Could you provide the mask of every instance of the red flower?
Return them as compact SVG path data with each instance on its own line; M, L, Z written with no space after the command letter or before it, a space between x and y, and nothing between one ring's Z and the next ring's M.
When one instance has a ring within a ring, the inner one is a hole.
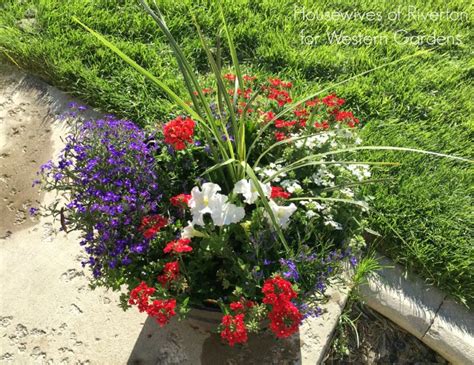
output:
M172 262L170 262L165 264L163 270L163 274L158 276L157 280L158 280L163 287L167 285L169 282L173 281L178 277L179 273L179 263L176 261Z
M309 114L307 110L305 109L301 109L299 110L295 110L294 112L295 116L300 117L308 116Z
M256 80L257 77L256 76L244 75L243 78L244 81L253 82L255 80Z
M226 80L234 82L232 81L235 81L236 77L236 75L229 73L228 73L223 76Z
M147 310L148 315L154 318L161 327L168 323L169 319L176 314L175 310L176 304L176 299L169 299L167 300L154 300L149 306Z
M143 232L143 236L147 239L150 239L164 227L167 225L168 221L166 218L158 214L155 215L143 217L138 231Z
M274 88L269 87L271 88L268 88L269 93L268 94L268 99L277 101L278 105L281 107L288 103L289 103L293 102L287 91L281 90Z
M248 300L244 298L241 298L240 301L231 302L230 305L230 309L236 313L237 314L241 313L245 313L248 309L252 308L255 304L253 301Z
M291 195L291 193L287 192L281 187L272 186L271 189L271 198L273 199L277 198L288 199Z
M277 78L269 78L268 80L271 85L275 87L290 88L293 86L291 82L285 82Z
M289 128L294 126L297 122L296 120L289 121L281 120L276 120L275 123L275 127L279 129L284 128Z
M244 318L244 314L238 314L234 316L230 315L224 315L221 323L222 327L221 334L221 338L229 343L230 346L233 346L237 343L245 343L248 338L247 331L245 325Z
M294 304L288 301L283 301L273 307L272 311L269 314L270 324L270 328L275 335L279 338L283 338L288 337L297 331L303 317L302 315Z
M277 87L281 85L282 81L280 79L276 78L269 78L268 80L272 86Z
M287 137L285 133L281 132L277 132L279 131L275 132L274 133L275 139L278 141L282 141L286 139Z
M321 101L317 98L315 98L315 99L307 101L306 104L306 106L311 107L313 107L319 104L320 102Z
M334 93L323 98L322 101L326 106L331 107L335 107L342 106L345 102L345 100L337 97Z
M288 302L292 299L296 298L297 296L296 292L294 291L290 282L284 279L279 276L275 276L277 277L267 279L264 283L262 290L264 296L263 303L272 305L276 305L282 302Z
M239 88L238 90L237 88L237 94L240 96L242 96L242 94L245 99L250 99L252 91L252 89L250 88L245 89L247 90L241 91L243 90Z
M171 252L176 253L191 252L193 248L188 245L191 243L191 240L186 238L181 239L169 242L164 249L164 253L168 253Z
M203 88L201 91L203 95L205 95L213 93L213 89L211 88ZM193 91L193 94L197 96L198 95L199 95L198 91Z
M147 310L149 305L149 297L154 294L156 288L148 287L146 283L142 281L141 283L130 292L130 297L128 303L131 305L137 305L140 312L143 312Z
M354 124L359 124L359 119L354 116L352 112L348 111L341 111L337 110L332 114L334 114L335 120L339 122L342 121L347 121L348 126L352 128L356 125Z
M264 121L267 123L271 121L275 116L275 113L273 111L270 111L266 112L262 114L264 118Z
M195 123L192 119L188 118L182 119L184 118L180 116L175 119L169 122L164 125L163 130L165 138L165 143L171 144L176 150L182 150L186 148L186 143L192 143L192 139L194 132Z
M314 123L314 127L320 129L329 129L329 127L330 127L328 122L326 121L321 122L323 123L317 122Z
M188 206L187 205L188 203L191 198L191 195L187 194L180 194L170 198L170 202L173 206L178 207Z
M307 124L307 119L299 119L299 126L303 128L305 128Z
M244 310L244 305L240 302L233 302L231 303L230 304L230 309L234 311L235 312L243 312Z

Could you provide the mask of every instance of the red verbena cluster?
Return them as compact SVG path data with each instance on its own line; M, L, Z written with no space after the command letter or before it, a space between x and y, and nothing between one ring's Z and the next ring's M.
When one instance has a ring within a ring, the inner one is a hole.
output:
M130 294L129 303L131 305L137 305L140 312L144 312L148 309L149 297L154 294L156 288L148 287L145 282L141 282L138 286L133 289Z
M176 299L167 299L165 300L154 300L149 306L147 312L150 316L154 318L161 327L167 324L169 320L172 316L176 315L175 309L176 305Z
M190 246L191 240L186 238L182 238L177 240L171 241L166 245L163 251L165 253L170 253L170 252L175 254L180 253L190 252L192 251L192 247Z
M271 78L268 80L271 86L264 87L266 92L267 98L271 100L275 100L280 108L286 104L293 102L292 101L288 89L290 89L292 86L291 82L285 82L277 78Z
M234 313L234 315L226 315L222 318L221 327L221 338L229 343L230 346L234 346L235 343L243 343L247 341L247 332L245 324L245 316L247 311L256 304L252 301L242 298L241 300L230 303L230 308Z
M278 276L266 280L263 286L262 291L264 295L263 303L267 304L271 306L271 310L269 314L270 324L270 328L275 335L279 338L284 338L291 335L297 331L303 317L296 306L290 301L298 296L293 289L290 282L287 281Z
M182 150L186 148L186 143L192 143L195 125L195 122L191 119L189 117L185 118L179 116L164 125L163 130L165 143L172 145L174 149L178 150Z
M330 129L334 122L344 123L350 128L354 128L360 121L349 111L340 110L340 107L345 104L345 100L334 94L328 95L322 98L316 98L309 100L295 108L293 112L294 116L288 120L282 119L275 119L275 112L272 110L264 110L267 108L274 109L274 107L281 108L293 101L291 96L290 91L293 86L292 82L285 82L278 78L269 78L259 87L254 82L257 78L244 74L243 79L244 84L238 88L231 88L227 90L228 94L232 96L237 92L237 96L241 98L238 104L237 112L242 115L245 109L248 115L256 111L263 117L263 123L269 123L271 120L276 130L273 131L274 137L277 141L282 141L287 140L290 134L308 126L308 121L311 121L311 127L322 130L326 130ZM255 109L249 108L247 104L258 88L262 90L262 95L270 102L270 106L259 105L257 101L254 101ZM233 87L237 77L235 74L228 73L223 76Z
M179 274L179 265L178 261L172 261L174 262L169 262L164 265L163 272L162 274L158 276L158 282L164 287L177 278Z
M222 329L220 333L222 339L227 341L230 346L233 346L237 343L244 343L248 340L248 336L244 320L245 315L242 313L235 315L224 315L222 319L221 325Z
M175 310L176 304L176 299L154 300L150 303L150 297L156 292L155 288L149 287L145 282L141 282L138 286L131 291L129 301L129 305L137 305L140 312L145 312L156 320L159 325L162 326L168 323L169 319L176 314Z
M275 335L279 338L285 338L290 336L297 331L302 320L303 316L298 309L293 303L284 301L274 306L269 314L270 324L270 328Z
M146 239L150 239L164 227L168 224L168 219L158 214L154 215L148 216L143 217L140 225L139 230L143 235Z
M281 301L291 301L291 299L296 299L297 295L292 286L290 282L284 279L279 276L275 276L274 278L270 278L266 280L262 288L262 292L264 295L263 303L267 304L274 305Z

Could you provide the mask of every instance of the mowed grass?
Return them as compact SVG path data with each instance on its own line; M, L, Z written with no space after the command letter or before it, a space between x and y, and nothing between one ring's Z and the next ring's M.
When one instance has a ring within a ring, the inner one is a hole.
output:
M240 59L248 68L262 77L273 74L295 81L301 92L321 89L365 71L424 49L434 48L431 52L376 71L331 90L346 99L349 107L364 121L363 136L366 144L413 147L473 158L473 120L472 7L469 1L412 1L408 4L394 1L332 1L317 1L225 0L224 11L234 36ZM150 70L175 91L182 94L184 89L169 48L156 26L135 1L80 0L58 1L9 1L3 2L0 17L0 53L6 61L15 63L98 108L133 120L142 125L151 125L166 118L175 107L156 89L71 20L73 15L114 42L131 57ZM367 187L367 192L374 196L371 227L383 235L380 249L450 294L459 301L469 305L474 304L474 258L472 201L473 171L469 164L415 154L385 152L365 154L364 158L400 162L401 166L387 170L376 170L375 175L386 182ZM160 2L168 25L197 71L204 75L209 71L187 8L190 3L210 43L214 43L220 26L213 1L160 1ZM360 35L375 37L372 44L339 44L334 33L356 37ZM360 14L359 19L329 19L333 11ZM422 37L437 36L436 44L427 44ZM408 42L401 34L417 38L421 43ZM229 56L225 47L224 57L228 62ZM320 18L313 21L316 12Z

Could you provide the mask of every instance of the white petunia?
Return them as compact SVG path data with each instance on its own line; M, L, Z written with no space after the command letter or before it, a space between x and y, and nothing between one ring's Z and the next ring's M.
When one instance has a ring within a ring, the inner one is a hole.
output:
M212 183L206 183L202 185L202 190L195 186L191 191L191 198L188 204L193 217L193 219L189 226L185 228L184 234L187 236L198 233L203 234L193 229L193 225L205 226L204 217L205 214L210 214L211 218L215 225L220 226L227 225L233 223L237 223L243 219L245 215L244 209L228 202L228 197L222 194L218 193L221 189L219 185Z
M227 197L223 195L218 193L221 189L219 185L212 183L204 183L201 191L198 187L194 187L191 191L191 198L188 204L190 208L191 213L193 217L193 224L204 226L203 216L208 213L212 215L218 211L222 209L222 204L227 201Z
M194 229L194 227L192 223L190 222L188 222L188 226L184 227L184 228L181 234L181 238L185 238L190 239L194 237L204 237L205 235L205 234Z
M215 211L211 216L215 225L218 226L228 225L233 223L237 223L241 221L245 216L245 211L243 207L240 207L230 203L225 203L220 211Z
M259 194L256 186L252 180L242 179L236 183L234 187L233 192L237 194L241 194L245 197L244 202L248 204L252 204L259 198ZM269 198L271 194L271 187L270 183L264 184L259 181L260 186L264 193L265 197Z
M281 227L286 228L288 224L289 220L291 216L297 209L296 205L292 203L288 206L279 206L272 200L269 201L270 208L271 208L277 222ZM268 220L271 225L272 221L268 214L266 214Z

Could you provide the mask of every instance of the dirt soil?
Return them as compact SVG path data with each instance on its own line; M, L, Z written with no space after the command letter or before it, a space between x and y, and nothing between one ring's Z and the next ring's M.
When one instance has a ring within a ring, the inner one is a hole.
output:
M415 337L385 317L379 314L360 302L355 302L348 305L347 318L352 319L355 328L347 321L343 320L336 331L333 341L333 345L324 362L325 365L341 364L376 365L395 364L400 365L411 364L415 365L442 364L449 364L446 360Z

